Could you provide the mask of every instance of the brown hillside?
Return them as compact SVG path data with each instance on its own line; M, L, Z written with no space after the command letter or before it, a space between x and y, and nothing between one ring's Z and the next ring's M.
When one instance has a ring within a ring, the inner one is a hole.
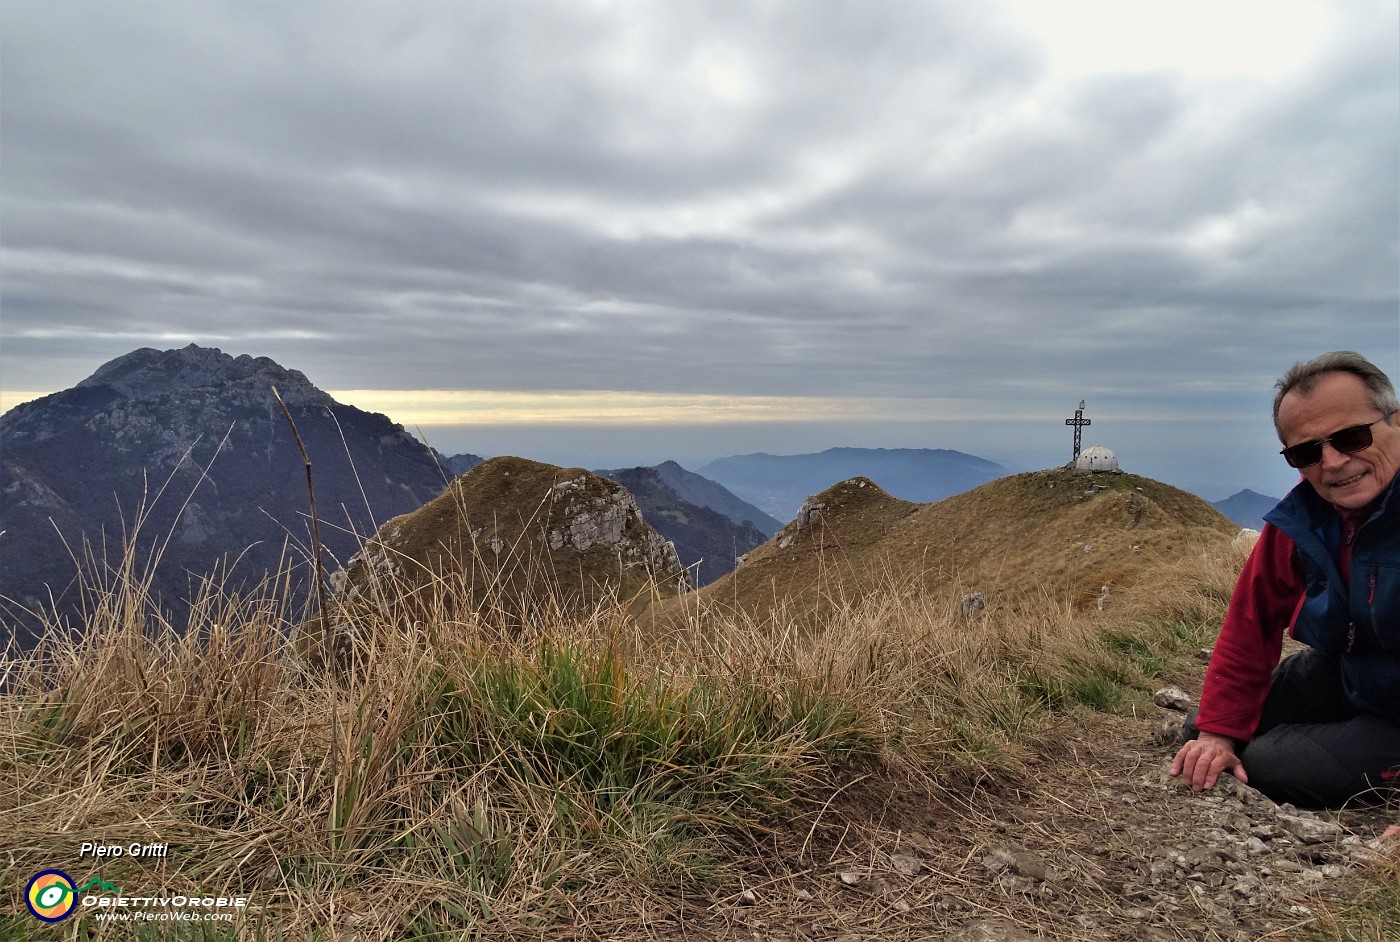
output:
M588 613L604 598L629 599L682 591L690 585L672 546L644 521L631 494L619 484L579 468L564 468L514 457L491 458L454 480L443 494L417 510L388 521L332 580L335 595L332 606L341 620L354 621L353 614L382 608L431 614L437 621L467 618L510 628L548 615Z
M1058 468L1006 477L936 503L915 504L893 498L864 477L842 482L807 500L797 519L748 556L736 571L702 590L685 608L743 613L761 618L779 610L796 623L821 618L834 602L874 591L920 591L951 596L979 590L990 603L995 597L1045 591L1081 607L1096 604L1107 585L1109 596L1138 582L1156 566L1232 539L1239 529L1201 498L1153 480L1120 472L1081 474ZM663 604L655 610L662 621L673 619L680 606Z

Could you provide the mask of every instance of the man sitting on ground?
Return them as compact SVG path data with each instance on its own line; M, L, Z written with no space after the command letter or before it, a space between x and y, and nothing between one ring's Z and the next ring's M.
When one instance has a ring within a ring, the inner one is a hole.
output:
M1206 675L1198 713L1186 725L1187 740L1170 768L1195 791L1211 788L1225 771L1277 801L1315 807L1336 807L1350 801L1395 798L1400 790L1400 496L1396 479L1400 463L1400 403L1387 376L1359 354L1339 350L1293 366L1278 382L1273 416L1284 458L1304 479L1269 513L1258 541L1239 578ZM1279 663L1285 627L1308 648Z

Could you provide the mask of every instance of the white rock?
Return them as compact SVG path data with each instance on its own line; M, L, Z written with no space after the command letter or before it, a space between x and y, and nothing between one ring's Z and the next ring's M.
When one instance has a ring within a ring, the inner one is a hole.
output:
M899 854L893 854L890 859L892 867L898 872L907 876L917 876L925 867L924 862L916 857Z
M1159 689L1154 694L1154 703L1161 707L1184 712L1190 710L1195 703L1190 696L1179 688L1172 686Z

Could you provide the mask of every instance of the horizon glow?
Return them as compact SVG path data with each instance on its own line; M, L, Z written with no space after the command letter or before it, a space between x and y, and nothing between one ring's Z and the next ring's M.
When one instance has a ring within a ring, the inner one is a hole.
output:
M622 426L693 426L850 421L869 422L1012 423L1039 422L1056 425L1065 417L1055 410L1007 409L1005 404L941 398L771 396L703 394L617 390L506 391L498 390L330 389L325 392L338 402L369 412L381 413L403 426L520 426L568 424ZM1093 416L1101 422L1233 422L1253 420L1253 415L1223 412L1205 416L1190 411L1118 412L1111 409L1093 409ZM0 390L0 415L19 405L63 390Z

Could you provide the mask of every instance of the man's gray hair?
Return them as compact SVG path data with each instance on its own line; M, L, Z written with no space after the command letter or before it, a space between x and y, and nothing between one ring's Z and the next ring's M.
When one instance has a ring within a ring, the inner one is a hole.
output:
M1282 434L1277 422L1282 399L1291 391L1310 392L1321 375L1334 372L1348 372L1360 377L1368 392L1371 402L1379 411L1388 416L1400 410L1400 401L1390 380L1385 373L1364 357L1353 351L1343 350L1326 353L1312 359L1295 363L1276 383L1277 392L1273 405L1273 420L1281 442Z

